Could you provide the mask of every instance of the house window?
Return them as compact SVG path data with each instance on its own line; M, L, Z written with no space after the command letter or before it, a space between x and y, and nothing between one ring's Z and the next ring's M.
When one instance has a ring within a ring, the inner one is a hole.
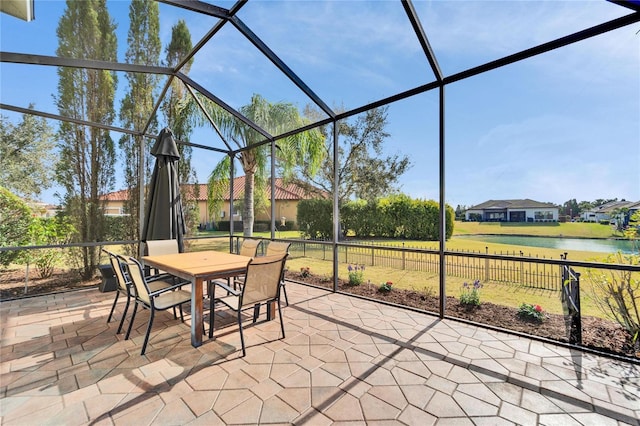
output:
M489 221L504 221L506 216L504 212L491 212L489 213L488 213L487 217Z
M535 220L553 220L553 211L536 211L535 210L534 215Z

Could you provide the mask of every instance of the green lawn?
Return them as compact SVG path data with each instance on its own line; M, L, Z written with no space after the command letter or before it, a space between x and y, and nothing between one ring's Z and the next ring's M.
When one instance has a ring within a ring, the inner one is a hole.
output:
M618 237L622 236L615 232L613 226L596 223L569 222L569 223L550 222L546 223L521 223L499 222L468 222L456 221L454 227L453 235L466 235L489 234L512 235L523 235L557 237L607 238Z
M614 236L610 226L591 223L495 223L455 222L454 235L495 234L509 234L557 237L610 238ZM525 287L515 284L485 282L481 294L482 301L517 307L523 302L542 305L545 310L552 313L562 313L559 292ZM439 286L439 274L427 273L374 266L366 268L365 283L376 286L387 281L392 281L395 287L437 294ZM487 243L470 239L453 239L446 242L447 250L469 251L486 253L487 248L491 254L508 254L519 253L521 249L526 257L559 259L566 250L532 247L523 247L504 244ZM309 258L292 257L286 264L293 272L303 267L309 267L312 274L326 277L330 280L333 273L332 262ZM603 313L598 309L590 296L593 290L587 280L582 281L582 314L603 317ZM371 240L372 244L380 243L391 246L399 246L437 250L439 243L435 241L401 241L385 240L381 242ZM449 275L447 279L447 296L459 297L463 283L469 280ZM581 261L602 261L606 255L602 253L570 251L569 259ZM300 239L298 231L288 231L276 234L276 238L285 238ZM347 279L347 264L340 264L338 268L339 278ZM254 233L255 237L270 239L270 233ZM228 240L218 239L216 245L224 241L226 245Z
M565 223L553 222L543 223L479 222L471 222L455 221L453 235L469 235L488 234L511 235L523 235L557 237L607 238L622 237L609 225L603 225L596 223L587 223L575 222ZM285 231L276 233L276 238L301 238L299 231ZM198 235L217 236L227 236L228 232L207 231L198 233ZM253 236L263 238L270 238L270 232L256 232ZM233 234L242 237L242 231Z

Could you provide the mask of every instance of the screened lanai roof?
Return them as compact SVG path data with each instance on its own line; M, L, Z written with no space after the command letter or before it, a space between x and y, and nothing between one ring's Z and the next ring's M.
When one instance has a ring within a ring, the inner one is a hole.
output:
M57 91L56 67L79 67L102 68L117 71L119 79L118 97L125 93L125 72L157 73L163 77L162 88L172 79L179 79L193 91L203 94L262 133L266 140L284 136L280 134L270 135L237 112L256 93L271 101L283 101L295 104L301 109L310 104L322 112L317 122L327 123L337 118L349 117L365 110L423 93L568 45L640 22L640 3L636 1L591 1L587 17L582 2L554 2L555 7L539 7L544 2L334 1L283 1L215 2L170 0L160 1L161 37L165 46L170 33L170 26L184 18L191 33L194 49L177 68L124 63L129 1L107 1L109 12L118 26L118 63L56 57L57 39L54 31L65 7L64 1L41 1L35 0L35 21L15 23L13 17L2 15L2 91L1 108L6 112L26 113L30 103L35 102L34 114L50 118L85 123L82 119L58 116L52 97ZM230 150L211 127L206 126L191 139L193 144L219 151ZM86 123L128 133L141 133L154 137L147 129L122 128L116 123ZM454 56L448 46L463 45L467 54ZM182 67L190 57L194 60L188 73ZM481 9L470 26L467 15ZM163 91L158 90L155 105L160 105ZM492 33L501 34L501 39L493 38ZM577 15L582 19L565 19ZM282 133L299 130L291 128ZM505 20L507 8L510 18Z

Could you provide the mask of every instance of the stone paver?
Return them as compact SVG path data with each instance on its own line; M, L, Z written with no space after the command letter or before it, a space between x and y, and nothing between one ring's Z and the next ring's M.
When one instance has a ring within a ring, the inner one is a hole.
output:
M577 354L562 347L366 301L289 282L287 288L290 305L284 308L286 339L280 339L278 321L246 322L247 357L240 358L239 337L233 316L216 311L216 338L195 349L190 344L189 315L183 324L169 313L158 314L145 357L139 355L148 313L139 312L130 341L115 333L122 308L117 309L114 322L105 323L114 294L85 290L0 303L1 336L0 357L0 425L37 424L94 425L130 424L149 425L176 424L205 425L228 424L334 424L481 425L488 424L605 425L640 424L640 366L588 354Z

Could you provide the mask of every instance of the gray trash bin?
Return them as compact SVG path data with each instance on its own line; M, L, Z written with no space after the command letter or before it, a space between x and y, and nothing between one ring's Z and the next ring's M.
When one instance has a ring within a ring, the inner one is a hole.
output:
M109 292L117 290L117 284L115 275L111 265L107 264L105 265L99 265L98 267L102 277L102 281L99 286L99 292Z

